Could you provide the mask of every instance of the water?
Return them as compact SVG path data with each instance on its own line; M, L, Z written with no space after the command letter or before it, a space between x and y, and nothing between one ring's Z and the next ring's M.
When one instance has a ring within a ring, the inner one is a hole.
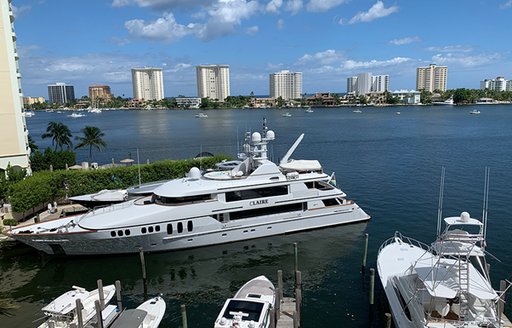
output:
M306 133L303 141L292 157L320 160L327 172L335 171L338 183L344 191L372 216L371 222L193 250L146 255L150 295L162 293L167 302L167 312L161 327L181 327L180 304L187 304L189 327L211 327L225 299L233 295L243 283L262 273L275 282L277 269L285 270L286 294L292 293L293 243L297 241L299 249L299 266L303 273L304 288L303 327L340 326L355 327L381 326L385 307L377 306L377 312L370 315L368 303L368 273L363 280L361 269L365 232L370 234L368 267L375 267L378 246L396 230L427 243L435 238L440 174L442 165L446 167L444 210L445 216L458 215L464 210L481 218L485 165L491 168L488 241L488 250L504 263L490 260L494 287L498 286L499 279L510 278L512 258L512 230L509 215L512 211L512 193L509 184L512 179L512 106L480 106L481 115L469 115L473 107L421 107L366 109L358 115L350 109L315 109L314 114L294 109L291 117L283 117L280 110L210 110L206 119L195 118L196 111L110 111L74 119L58 113L38 113L27 121L29 130L41 149L51 144L40 137L49 121L60 121L68 125L76 136L85 125L97 126L104 131L107 148L101 152L93 152L93 159L101 164L136 156L138 147L141 162L192 157L202 151L234 155L245 130L260 131L263 116L277 136L271 153L278 160L301 133ZM50 259L20 245L3 242L0 246L0 298L12 298L19 307L11 318L2 318L2 327L33 327L41 307L75 284L92 290L98 277L108 284L121 279L126 306L133 308L142 302L143 289L138 255L117 257ZM87 150L78 150L78 162L87 160ZM384 292L377 289L378 304L385 304ZM511 304L506 304L506 314L512 315Z

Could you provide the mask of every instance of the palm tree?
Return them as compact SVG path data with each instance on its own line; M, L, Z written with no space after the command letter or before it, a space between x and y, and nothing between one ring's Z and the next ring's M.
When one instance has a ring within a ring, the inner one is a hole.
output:
M51 121L53 122L49 122L45 133L42 134L42 138L52 138L52 145L54 145L56 151L58 146L62 152L63 146L67 146L68 150L72 145L71 138L72 134L68 127L64 124L60 122L55 122Z
M37 145L30 134L28 136L28 145L32 152L34 152L39 149Z
M97 127L90 126L86 126L86 127L82 129L83 136L76 136L74 139L79 140L79 144L75 148L75 149L84 147L89 146L89 163L92 159L92 149L93 147L99 150L106 146L106 142L101 138L104 137L104 133Z

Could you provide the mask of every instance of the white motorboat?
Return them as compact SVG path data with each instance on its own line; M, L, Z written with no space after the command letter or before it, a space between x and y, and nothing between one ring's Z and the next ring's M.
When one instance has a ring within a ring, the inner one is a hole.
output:
M197 118L206 118L209 116L206 114L201 112L197 114L194 116Z
M473 110L472 110L468 113L475 115L479 115L481 113L480 110L475 109Z
M78 113L73 113L69 115L68 116L68 117L77 118L84 117L85 115L86 114Z
M126 189L122 189L108 190L104 189L96 193L77 196L69 197L69 200L89 208L93 208L99 206L106 206L111 204L123 202L128 200L128 193Z
M445 106L450 106L454 105L454 102L453 97L451 97L443 101L438 101L432 102L432 106L433 105L440 106L438 105Z
M291 117L292 116L290 112L285 112L287 113L283 113L282 116L285 117Z
M267 144L275 139L275 133L267 128L264 121L263 132L246 133L244 152L239 155L241 162L231 170L209 171L203 174L195 167L191 169L186 177L169 181L154 189L153 195L94 210L79 216L62 218L8 230L7 234L13 238L48 254L69 255L81 255L135 253L141 248L149 252L183 249L264 237L369 220L370 216L354 202L345 198L346 194L334 186L334 176L326 174L317 160L290 160L292 153L298 146L304 135L300 136L278 164L267 159Z
M162 297L158 296L143 303L135 309L127 310L122 312L109 328L157 328L162 320L165 313L166 304Z
M73 289L61 295L49 304L41 309L47 320L37 328L47 328L51 327L58 328L66 328L74 326L78 326L78 315L76 307L76 300L79 299L82 305L81 314L84 326L94 320L96 315L95 301L100 300L99 290L88 291L81 287L73 286ZM116 306L112 305L106 305L102 312L103 322L108 326L117 315ZM104 304L108 304L115 294L115 285L103 286Z
M32 117L36 114L34 112L30 111L24 111L23 114L23 116L28 117Z
M246 328L267 328L271 327L271 318L270 313L275 304L275 289L273 284L264 276L258 276L242 286L233 298L227 299L214 324L215 328L229 328L233 327Z
M398 232L380 247L377 260L378 272L388 300L396 327L400 328L419 327L445 327L449 328L462 327L474 328L483 327L502 327L502 321L497 307L498 303L503 301L492 286L485 257L489 172L486 168L483 217L481 221L470 217L469 213L463 211L459 217L449 217L442 219L442 200L444 181L444 168L443 170L438 214L437 235L436 241L429 246L413 239L404 237Z
M88 112L93 113L102 113L102 109L98 108L92 108L88 110L90 111Z
M363 112L359 109L355 109L357 110L353 110L353 113L361 113Z

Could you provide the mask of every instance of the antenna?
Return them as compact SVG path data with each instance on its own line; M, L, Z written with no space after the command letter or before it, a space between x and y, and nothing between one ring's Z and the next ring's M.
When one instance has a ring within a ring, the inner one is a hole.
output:
M488 206L489 189L490 181L490 168L485 166L484 190L483 211L482 218L482 222L484 226L483 236L485 242L486 236L487 226ZM483 243L483 248L485 248L485 243Z
M438 211L437 230L437 237L438 239L441 233L442 210L443 205L444 189L445 169L444 165L442 168L439 194Z

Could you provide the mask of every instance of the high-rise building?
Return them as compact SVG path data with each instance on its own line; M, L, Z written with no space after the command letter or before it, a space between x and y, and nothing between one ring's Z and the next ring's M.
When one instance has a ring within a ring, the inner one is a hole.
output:
M507 80L503 77L499 76L494 79L485 79L481 81L480 82L480 89L484 90L487 89L495 91L512 91L511 86L512 88L512 80Z
M389 91L389 75L373 75L370 73L363 73L347 78L347 93L353 93L359 95L365 95L372 92L379 93L383 93Z
M160 100L164 98L163 72L161 68L134 68L131 70L132 74L133 98L141 100Z
M0 171L5 171L8 166L26 168L30 174L29 158L30 150L28 144L28 132L22 110L22 95L18 59L18 54L16 50L16 35L14 31L14 15L11 6L11 0L0 1L0 108L0 129L1 133L0 144Z
M210 100L223 102L230 94L230 84L229 65L200 65L196 67L197 89L197 94L199 98L209 98Z
M302 94L302 72L291 72L287 70L284 70L279 72L270 74L269 81L270 97L275 99L280 97L285 100L296 99L301 98Z
M93 85L88 87L89 95L89 99L90 99L93 106L97 106L100 101L109 101L112 97L110 86L106 85Z
M431 64L427 67L417 67L416 88L418 90L423 90L431 92L435 90L446 91L447 85L447 78L448 70L447 66L438 66L434 64Z
M75 100L74 87L70 85L66 85L65 83L57 83L52 85L48 85L48 97L50 105L55 103L63 105L71 101Z

